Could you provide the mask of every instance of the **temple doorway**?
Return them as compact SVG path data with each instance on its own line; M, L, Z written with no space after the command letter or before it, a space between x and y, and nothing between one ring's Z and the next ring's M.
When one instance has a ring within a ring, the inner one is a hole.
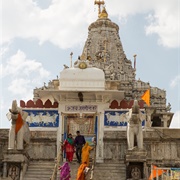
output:
M67 134L71 133L75 139L76 133L76 131L80 131L81 135L84 135L85 139L91 144L92 142L92 138L96 136L97 134L97 117L95 113L91 114L75 113L77 114L64 114L64 140L67 136Z

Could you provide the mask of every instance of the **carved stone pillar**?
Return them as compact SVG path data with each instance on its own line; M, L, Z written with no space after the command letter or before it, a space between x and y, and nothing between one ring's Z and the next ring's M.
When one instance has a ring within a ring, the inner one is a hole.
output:
M23 164L22 162L22 177L21 175L22 179L23 180L24 177L28 167L28 163L26 162Z
M6 178L7 176L7 162L4 162L3 165L3 178Z
M146 127L151 127L152 125L151 119L151 115L154 113L155 109L151 107L147 107L145 108L146 116Z
M25 175L24 170L24 165L27 163L22 164L24 163L21 163L21 167L20 176L20 180L23 180L24 178L24 173Z
M103 152L104 147L104 143L103 141L104 133L103 128L104 130L104 112L100 112L98 116L98 134L97 141L96 156L96 161L102 163L104 162L104 155L103 157L104 151Z
M168 122L169 121L171 117L167 114L163 114L161 117L161 121L163 121L164 127L168 127L167 121Z
M64 134L63 129L63 114L60 110L58 111L59 115L59 126L57 132L57 153L60 147L60 142L62 142L63 138L62 140L63 136L63 132Z

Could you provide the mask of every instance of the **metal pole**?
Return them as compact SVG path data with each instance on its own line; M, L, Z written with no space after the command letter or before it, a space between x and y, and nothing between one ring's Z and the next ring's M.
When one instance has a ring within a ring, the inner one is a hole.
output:
M72 67L72 60L73 52L71 52L70 55L70 67Z

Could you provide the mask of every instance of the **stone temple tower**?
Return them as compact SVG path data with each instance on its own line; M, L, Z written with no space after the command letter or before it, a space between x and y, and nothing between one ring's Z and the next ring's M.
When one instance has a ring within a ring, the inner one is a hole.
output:
M135 68L136 55L134 55L134 67L131 61L127 59L126 55L123 48L119 34L119 26L113 22L108 18L108 14L104 6L101 11L101 6L103 1L94 2L99 5L99 12L98 19L89 26L88 30L89 30L87 39L85 43L83 51L81 57L82 60L88 59L94 67L99 68L103 70L105 74L106 83L106 90L115 90L124 91L125 99L127 102L135 98L140 100L143 93L149 88L151 93L150 96L151 108L146 108L147 112L148 110L149 117L152 121L152 126L160 127L162 126L169 127L173 114L169 113L170 109L170 104L166 105L166 91L156 87L152 87L149 82L144 82L140 80L136 80L136 66ZM112 105L113 107L118 109L118 102L114 101Z
M89 26L89 30L88 37L85 44L82 54L81 58L83 59L86 58L90 60L94 66L95 66L104 70L106 78L106 80L123 81L127 80L134 81L135 79L135 69L132 68L131 61L128 60L123 50L123 48L119 35L119 26L113 22L108 18L108 14L106 11L105 7L104 7L97 20Z

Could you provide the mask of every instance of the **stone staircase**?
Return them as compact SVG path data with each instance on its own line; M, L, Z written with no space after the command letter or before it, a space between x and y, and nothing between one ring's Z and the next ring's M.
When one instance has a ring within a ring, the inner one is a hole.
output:
M24 180L50 180L51 174L52 176L53 169L55 164L53 160L51 161L30 161L30 163L28 167L27 171L25 175Z
M53 160L51 161L31 161L28 167L27 171L25 175L24 180L50 180L50 178L52 175L55 163ZM69 163L69 164L71 171L71 180L76 180L77 173L78 167L79 169L80 164L75 161L71 162L73 163ZM57 174L57 178L58 180L60 179L59 172Z
M96 165L94 171L94 175L93 180L126 180L126 171L124 161L117 162L113 162L107 161L108 162L100 163L96 163Z
M94 170L94 175L93 180L126 180L126 171L124 161L116 162L106 161L103 163L96 163ZM24 180L50 180L50 178L52 174L54 166L54 162L53 160L51 161L31 161L28 168L27 172L26 172ZM80 164L75 161L71 162L73 163L69 163L71 171L71 180L76 180L77 172L78 169ZM90 179L90 175L91 171L89 171L87 179L88 180ZM58 171L57 179L59 180L59 173Z
M94 175L93 180L126 180L126 171L124 161L116 162L112 162L108 161L110 162L98 163L97 162L94 171ZM74 162L70 164L71 172L71 180L76 180L77 171L79 166L79 164L75 162ZM86 179L87 180L91 179L90 178L91 171L90 170Z

